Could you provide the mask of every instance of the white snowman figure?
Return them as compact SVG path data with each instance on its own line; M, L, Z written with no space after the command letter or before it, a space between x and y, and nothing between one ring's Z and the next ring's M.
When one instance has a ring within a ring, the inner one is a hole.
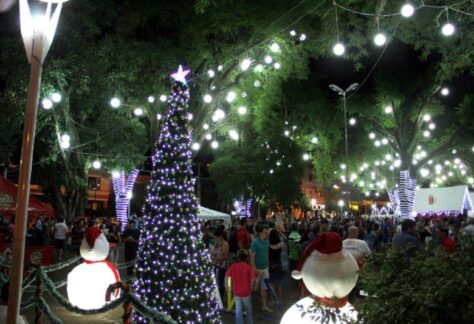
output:
M106 293L108 286L120 281L119 274L113 263L106 260L109 250L109 243L100 229L96 227L91 227L86 230L85 236L81 244L80 253L85 262L75 267L68 275L67 291L69 301L74 305L82 309L88 310L102 308L106 303ZM111 296L111 301L118 297L119 292L117 289Z
M300 323L301 324L320 322L313 319L311 314L302 315L302 311L307 311L310 307L314 307L316 301L318 306L328 308L339 308L339 314L350 320L357 320L357 313L350 303L347 302L346 297L355 286L358 278L358 266L356 261L352 255L343 248L341 237L337 233L329 232L325 232L319 234L307 247L304 252L295 271L292 272L292 277L297 280L302 279L304 284L308 290L313 296L304 298L293 305L284 315L280 324ZM337 317L335 322L330 319L328 323L341 323Z

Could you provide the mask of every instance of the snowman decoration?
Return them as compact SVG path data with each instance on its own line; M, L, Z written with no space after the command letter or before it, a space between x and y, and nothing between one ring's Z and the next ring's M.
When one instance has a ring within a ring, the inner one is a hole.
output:
M80 253L85 262L75 267L68 275L67 292L69 300L73 305L86 310L97 309L103 307L106 303L106 293L107 289L110 285L120 281L119 273L113 264L105 259L109 252L109 243L100 229L96 227L91 227L86 230L85 236L80 247ZM119 291L117 290L111 295L111 300L118 298Z
M322 314L328 311L334 311L339 308L338 314L341 316L334 321L326 317L327 323L341 323L344 319L349 320L357 320L357 313L350 303L345 298L355 286L358 278L358 265L352 255L343 248L341 237L337 233L329 232L325 232L318 235L308 246L305 250L300 260L296 270L292 272L292 277L297 280L302 279L304 284L308 290L313 296L304 298L299 301L290 308L284 315L281 321L281 324L299 323L303 324L316 323L320 322L321 318L318 320L314 314ZM302 316L305 311L306 315Z

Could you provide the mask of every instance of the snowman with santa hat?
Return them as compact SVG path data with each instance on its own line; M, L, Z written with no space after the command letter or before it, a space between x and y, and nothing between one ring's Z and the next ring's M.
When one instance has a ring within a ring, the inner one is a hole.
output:
M88 310L102 308L106 303L106 291L110 285L120 281L119 274L113 263L106 260L109 252L109 243L101 230L97 227L91 227L86 230L85 236L80 247L80 255L84 258L85 262L77 266L68 274L67 292L70 303L82 309ZM118 297L119 292L117 289L111 297L111 301Z
M359 266L353 256L343 248L342 239L336 232L325 232L319 234L306 248L295 271L292 272L292 277L297 280L302 279L305 286L312 296L304 298L293 305L283 316L281 324L299 323L303 324L310 323L342 323L357 320L357 313L346 298L357 283Z

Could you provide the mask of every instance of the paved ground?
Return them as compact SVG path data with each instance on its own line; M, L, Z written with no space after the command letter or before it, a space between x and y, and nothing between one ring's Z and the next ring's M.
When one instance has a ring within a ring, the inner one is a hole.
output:
M110 312L98 315L92 315L88 316L75 314L68 311L57 303L54 298L45 293L44 296L53 313L62 320L65 324L100 324L121 323L121 317L123 313L122 308L118 307ZM269 323L279 323L284 312L294 303L299 299L299 293L293 281L292 287L288 287L283 290L283 297L282 304L278 306L274 306L274 311L271 313L259 311L260 304L258 291L253 295L254 315L254 324ZM65 279L70 268L51 274L53 281L57 282ZM234 314L223 310L222 315L223 322L226 324L234 323ZM24 312L24 314L30 323L34 323L35 311L33 307ZM66 296L66 288L64 287L59 290ZM124 271L120 271L123 278L125 275ZM48 323L45 317L42 323Z

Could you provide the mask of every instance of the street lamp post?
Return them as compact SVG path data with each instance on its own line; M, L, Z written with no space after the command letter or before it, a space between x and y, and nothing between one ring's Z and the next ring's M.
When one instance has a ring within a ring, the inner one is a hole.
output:
M53 40L62 7L62 3L68 0L39 0L47 3L44 16L32 17L27 0L19 0L21 28L21 33L28 60L31 66L23 137L18 190L15 221L15 228L12 247L12 264L10 274L10 281L7 316L7 323L12 324L16 323L20 309L22 280L24 264L25 240L29 199L32 160L35 135L37 110L41 80L42 65ZM53 4L56 5L53 13Z
M329 85L329 88L340 96L342 96L343 101L344 119L344 124L345 146L345 161L346 169L345 167L346 179L346 191L348 206L350 206L350 201L349 180L349 176L348 153L348 132L347 117L346 94L356 90L359 85L358 83L353 83L346 90L342 90L339 86L333 84Z

